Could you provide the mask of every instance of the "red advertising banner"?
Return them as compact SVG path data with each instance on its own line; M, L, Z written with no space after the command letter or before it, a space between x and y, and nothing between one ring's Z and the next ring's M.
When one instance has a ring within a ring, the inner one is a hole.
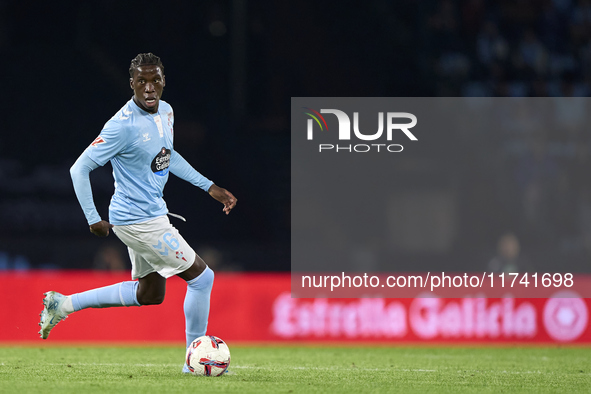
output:
M212 296L208 333L219 336L229 342L245 341L300 342L349 342L360 341L390 344L401 343L522 343L541 344L560 343L591 344L591 329L589 322L591 299L579 298L572 292L569 297L558 294L553 298L372 298L349 299L313 298L300 299L290 298L290 274L243 274L217 273ZM180 278L170 278L164 304L154 306L89 309L72 314L54 330L46 342L38 338L38 316L42 309L43 292L53 290L69 294L130 279L128 273L107 273L91 271L34 271L16 272L0 272L0 312L4 318L0 331L0 343L31 342L47 343L84 342L184 342L183 302L186 286Z

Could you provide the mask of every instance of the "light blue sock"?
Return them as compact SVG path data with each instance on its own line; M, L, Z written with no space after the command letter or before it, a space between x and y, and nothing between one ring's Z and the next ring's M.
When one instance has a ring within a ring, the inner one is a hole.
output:
M128 281L75 294L71 296L74 311L78 311L87 308L101 308L123 306L141 306L137 300L137 293L138 281Z
M210 296L214 279L214 272L208 267L196 278L187 282L187 290L184 305L184 310L186 325L186 340L187 348L194 339L206 334L210 305Z

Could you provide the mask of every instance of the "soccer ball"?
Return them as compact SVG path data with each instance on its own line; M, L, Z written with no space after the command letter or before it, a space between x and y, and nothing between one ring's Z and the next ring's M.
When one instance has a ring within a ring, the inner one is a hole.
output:
M196 339L191 343L186 352L186 357L185 361L189 369L194 375L205 376L220 376L226 371L230 363L230 352L228 347L222 339L214 336L203 336Z

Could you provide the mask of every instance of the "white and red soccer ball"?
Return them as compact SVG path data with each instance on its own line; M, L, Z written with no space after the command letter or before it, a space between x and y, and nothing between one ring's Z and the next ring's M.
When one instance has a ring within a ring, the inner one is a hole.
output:
M226 343L220 338L213 336L202 336L194 340L187 349L185 361L189 369L194 375L205 376L220 376L227 370L230 363L230 352Z

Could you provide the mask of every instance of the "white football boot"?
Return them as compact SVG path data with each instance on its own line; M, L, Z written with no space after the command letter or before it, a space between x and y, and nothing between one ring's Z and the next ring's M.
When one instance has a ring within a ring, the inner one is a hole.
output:
M45 297L43 300L44 308L40 315L40 323L41 329L39 333L42 339L47 339L50 332L58 323L67 317L67 313L62 312L62 304L66 301L67 297L59 293L52 291L48 291L50 292L44 293Z

